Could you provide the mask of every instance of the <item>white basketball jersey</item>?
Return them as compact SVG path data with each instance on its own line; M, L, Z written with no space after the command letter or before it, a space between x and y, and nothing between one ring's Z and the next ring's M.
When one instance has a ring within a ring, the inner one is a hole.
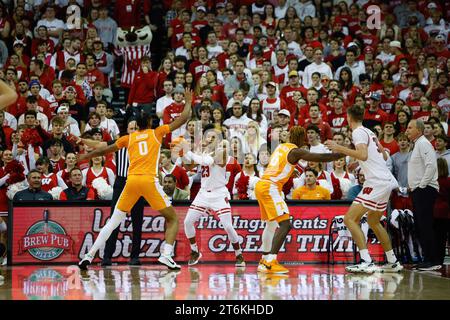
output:
M227 180L226 173L226 166L222 167L218 165L214 164L210 166L201 166L201 189L208 190L213 190L217 189L222 188L226 189Z
M281 108L281 100L278 96L276 99L272 99L268 98L263 100L262 106L262 110L268 121L272 121L273 119L273 114L275 111L279 111Z
M375 134L370 130L362 126L361 126L352 131L352 135L353 143L355 146L359 144L366 144L368 149L368 157L366 161L358 160L361 169L365 176L366 181L385 182L392 181L392 179L395 179L388 168L381 152L378 148L377 143L378 140Z

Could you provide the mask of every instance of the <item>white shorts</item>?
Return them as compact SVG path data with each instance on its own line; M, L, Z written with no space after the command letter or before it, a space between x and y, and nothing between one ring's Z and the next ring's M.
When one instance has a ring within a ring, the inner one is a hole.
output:
M202 213L203 215L207 215L216 213L218 215L229 213L231 214L231 207L229 202L231 197L227 188L222 189L213 190L209 192L203 189L200 189L196 197L190 206L190 210L193 210Z
M361 191L355 199L354 202L359 203L365 207L371 210L376 211L385 211L387 207L392 190L398 187L398 182L394 179L389 182L375 182L365 181Z

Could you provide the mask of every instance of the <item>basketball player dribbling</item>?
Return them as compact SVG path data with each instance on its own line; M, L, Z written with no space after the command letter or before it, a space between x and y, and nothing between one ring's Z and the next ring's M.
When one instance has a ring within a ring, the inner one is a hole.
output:
M173 252L173 246L178 230L178 219L168 197L160 184L157 176L161 144L165 135L181 127L188 119L191 113L192 91L186 88L185 93L185 106L181 115L170 124L151 129L151 118L145 114L138 117L137 122L138 130L117 140L115 144L100 148L87 154L79 155L78 161L114 152L121 148L128 147L130 164L126 183L117 203L111 218L100 232L91 249L79 263L80 269L85 270L91 263L100 247L104 245L113 230L117 228L131 210L141 196L148 202L153 209L160 212L166 220L165 244L158 261L171 269L180 269L179 265L174 262L171 256Z
M352 130L352 140L356 150L349 149L334 142L329 140L325 144L328 148L334 152L338 152L357 159L360 167L365 176L365 180L362 190L355 199L344 218L344 223L350 231L360 253L361 263L346 267L347 272L362 273L372 273L376 271L387 272L399 272L404 268L398 261L392 249L391 241L387 232L381 224L380 219L387 207L390 195L393 189L398 188L398 183L386 165L387 155L382 146L373 132L362 125L364 114L364 108L354 105L347 109L347 116L348 122ZM378 268L373 262L367 248L366 240L359 223L362 217L366 212L369 225L382 245L387 258L387 263Z
M291 228L290 215L282 193L283 185L287 182L294 171L296 164L301 160L320 162L330 162L345 156L341 154L331 153L322 154L312 153L300 147L304 146L305 134L305 129L299 126L294 126L289 131L288 143L279 144L272 154L270 158L269 164L260 180L256 183L255 190L255 194L259 204L261 213L261 220L266 221L266 225L262 235L262 247L263 255L258 266L258 271L263 273L274 274L280 274L287 273L290 271L277 261L277 255Z
M244 268L245 264L240 245L238 235L233 226L232 220L231 207L229 201L231 197L227 187L226 168L229 152L229 145L228 141L222 139L221 132L213 129L206 131L206 146L203 154L196 154L190 150L190 142L185 140L180 143L184 155L182 158L184 163L195 163L201 165L201 187L190 207L184 221L184 226L186 237L190 240L191 251L190 258L188 262L190 266L197 264L202 256L197 245L195 235L195 223L203 216L207 216L210 214L216 214L222 224L235 251L236 261L235 266Z

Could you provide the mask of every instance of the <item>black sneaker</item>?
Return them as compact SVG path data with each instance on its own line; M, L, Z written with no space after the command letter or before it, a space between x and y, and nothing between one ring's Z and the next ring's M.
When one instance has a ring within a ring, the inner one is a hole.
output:
M202 256L201 252L191 251L190 258L188 262L189 267L190 266L194 265L198 263Z
M112 263L111 259L105 258L102 260L101 266L105 267L106 266L111 266L112 264Z
M140 266L141 264L140 260L138 259L140 258L133 258L129 261L128 265L135 266Z

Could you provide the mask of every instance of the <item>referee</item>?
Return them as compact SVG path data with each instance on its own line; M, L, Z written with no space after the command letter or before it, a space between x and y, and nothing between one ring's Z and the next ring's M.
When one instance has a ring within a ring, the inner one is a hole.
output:
M415 226L423 254L423 262L416 266L416 269L424 271L438 270L442 267L439 257L435 239L435 235L433 227L433 216L434 204L437 197L439 188L436 153L432 145L423 134L425 126L423 120L411 120L407 127L406 134L410 140L414 145L408 164L408 183L411 193Z
M142 235L143 213L146 201L142 196L132 209L131 212L131 218L133 229L132 246L129 265L141 265L139 258ZM111 216L114 211L115 206L121 194L126 182L129 163L128 148L121 148L116 153L116 166L117 170L116 175L116 179L113 188L113 194L111 204ZM111 260L116 248L116 244L120 227L117 227L111 234L105 245L104 254L101 266L109 266L112 264ZM130 134L137 130L137 122L133 120L128 123L127 130L127 134ZM91 140L82 139L82 143L96 148L100 147L97 140L95 143ZM115 143L115 139L107 143L109 145Z

